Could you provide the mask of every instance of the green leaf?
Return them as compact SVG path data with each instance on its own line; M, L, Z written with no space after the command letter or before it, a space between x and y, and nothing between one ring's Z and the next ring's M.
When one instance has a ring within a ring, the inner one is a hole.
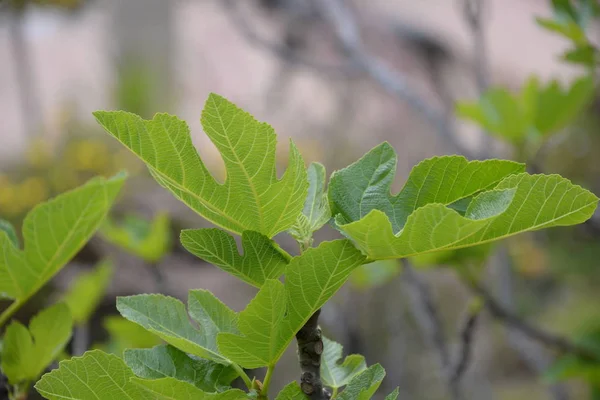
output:
M124 317L138 324L180 350L210 360L226 365L231 363L217 351L216 334L221 331L228 332L236 332L236 314L217 299L209 292L202 290L192 290L189 294L188 306L190 311L190 315L199 325L201 330L196 329L191 323L184 305L177 299L162 295L139 295L117 298L117 308Z
M573 355L568 355L562 357L555 362L544 374L545 379L552 382L560 381L575 378L581 379L591 384L600 384L600 364L583 360Z
M217 340L219 349L222 354L241 366L250 369L266 366L274 366L282 351L282 346L287 345L281 336L281 328L286 310L286 300L284 286L278 280L267 280L262 287L257 295L239 315L238 326L241 335L229 333L219 333Z
M596 64L600 63L600 54L599 50L595 47L591 45L581 45L568 50L561 56L561 59L567 62L575 64L581 64L588 67L593 68Z
M379 210L390 216L394 231L400 230L405 224L409 215L422 206L433 203L437 203L449 205L459 200L475 195L484 190L491 188L507 176L524 171L525 165L510 161L492 160L468 162L463 156L454 156L436 157L422 161L414 167L405 185L398 195L394 196L390 194L392 182L396 171L397 157L393 148L387 143L383 143L370 151L358 161L343 169L333 173L329 187L329 196L332 210L337 219L349 222L356 221L367 215L372 210Z
M527 132L528 123L522 109L513 95L503 88L492 88L481 96L481 98L478 103L463 102L459 102L456 107L457 115L462 118L470 120L477 123L487 131L497 134L506 139L514 143L520 143Z
M566 20L561 21L550 19L537 17L536 21L538 25L550 31L558 34L572 41L577 44L587 43L587 40L584 29L575 22Z
M110 283L113 273L113 267L111 261L105 260L97 265L92 271L84 272L77 277L70 286L68 291L62 300L69 306L75 324L82 324L86 323L97 308L104 296L106 289Z
M152 396L151 398L155 400L233 400L248 399L247 395L243 392L237 389L228 391L221 393L208 393L187 382L180 381L170 377L154 380L148 380L137 378L132 378L131 381L134 384L139 386L145 392L146 396Z
M0 356L2 370L12 384L36 380L50 363L57 358L70 339L73 324L69 308L64 304L57 304L38 313L30 322L28 329L19 322L14 321L7 327L4 337L2 349Z
M46 374L36 383L35 387L42 396L50 400L115 400L119 399L136 400L147 400L148 396L140 387L130 381L134 374L119 357L97 350L87 352L81 357L75 357L67 361L60 362L58 368Z
M385 400L396 400L398 398L399 392L399 388L397 387L394 391L385 397Z
M145 161L156 180L191 208L213 223L234 233L240 234L247 230L259 232L270 238L292 226L302 209L308 185L303 160L295 145L290 141L290 160L286 173L278 181L275 167L276 135L268 124L258 122L250 115L218 95L210 94L202 114L202 124L205 132L221 154L225 163L227 178L224 184L218 183L211 175L200 158L192 143L188 126L183 121L166 114L156 114L152 120L146 121L133 114L122 112L94 112L96 119L108 132Z
M340 400L370 400L379 387L385 375L385 370L379 364L375 364L354 377L342 393L336 398Z
M591 100L595 92L594 81L593 76L583 76L572 83L567 89L563 89L560 83L556 80L550 82L544 87L540 88L537 94L536 105L536 110L534 124L536 131L542 134L548 134L562 129L581 113Z
M36 206L26 217L23 224L24 250L19 250L5 232L0 230L0 297L9 297L20 303L24 302L58 272L83 246L90 238L103 220L113 203L125 180L125 174L120 174L108 180L97 178L74 190L64 193L49 201Z
M120 316L116 315L105 317L103 321L103 325L110 337L110 341L108 347L112 353L121 355L125 349L132 348L150 348L161 343L161 339L149 332L141 326Z
M284 387L277 395L276 400L305 400L309 398L302 391L298 383L296 382L292 382Z
M20 246L18 238L15 230L13 226L10 222L0 219L0 231L3 231L7 236L10 241L14 246L15 248L19 248Z
M104 239L137 256L150 263L156 263L169 252L172 244L170 228L170 219L166 213L159 213L151 222L135 215L127 215L123 221L119 223L108 218L100 231Z
M347 280L352 271L365 261L365 257L347 240L338 240L330 242L323 242L316 248L312 248L291 260L286 269L285 282L283 286L277 281L268 280L245 311L240 313L239 328L242 335L220 333L218 337L219 349L230 358L246 368L256 368L275 364L279 359L295 335L311 316L325 304Z
M566 88L562 88L558 81L554 80L545 85L541 85L535 76L531 77L524 86L520 95L512 94L502 88L493 88L483 94L480 100L474 103L466 102L457 104L457 112L459 116L477 123L489 132L520 146L528 139L535 139L555 133L562 129L582 112L592 99L595 90L593 76L586 75L574 81ZM571 57L580 56L582 54L575 54Z
M304 204L303 212L299 215L295 225L290 230L290 234L300 242L306 242L311 239L313 232L318 230L330 220L331 214L326 189L326 171L323 165L315 162L310 164L307 171L309 185L307 197Z
M324 351L322 356L321 375L323 383L333 389L338 389L346 385L357 375L367 369L366 363L364 357L356 354L347 356L345 360L341 363L342 355L342 347L340 344L323 337Z
M395 169L395 157L382 157L386 149L379 146L353 165L337 173L331 178L330 197L334 203L332 208L337 211L336 224L343 233L352 239L359 248L372 259L403 258L434 251L454 249L481 244L504 238L518 233L550 227L571 225L583 222L591 216L597 206L598 198L588 191L557 175L536 175L504 173L505 178L498 182L503 173L490 171L484 173L483 165L492 166L498 163L498 171L503 163L495 160L482 162L468 163L461 157L445 157L426 160L414 168L404 188L396 198L389 195L389 189ZM463 215L448 207L451 203L478 192ZM464 168L435 168L443 160L447 165L462 164ZM469 169L469 165L481 166L465 176L464 171ZM409 214L405 224L404 216ZM387 201L379 200L387 196Z
M162 345L149 349L129 349L124 352L124 361L138 377L148 379L158 379L168 377L187 382L206 392L224 391L230 387L232 382L238 375L233 368L202 359L194 359L176 348L169 345Z
M222 230L216 229L198 229L194 230L184 230L181 234L181 243L191 253L254 286L261 287L267 279L276 279L282 275L288 262L286 258L277 248L275 243L267 237L257 232L245 231L242 235L242 243L244 254L240 255L233 237Z

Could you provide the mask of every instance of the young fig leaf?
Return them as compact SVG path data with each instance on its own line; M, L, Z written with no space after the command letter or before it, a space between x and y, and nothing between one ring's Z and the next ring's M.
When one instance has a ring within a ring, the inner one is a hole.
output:
M234 238L224 231L217 229L191 229L181 231L181 243L189 252L252 285L260 288L266 280L279 278L283 273L289 260L278 250L273 240L257 232L245 231L242 235L242 243L244 254L240 255Z
M185 352L226 365L232 363L218 351L216 343L217 332L237 332L237 317L235 313L217 299L209 292L202 290L193 290L189 292L188 306L190 314L186 312L184 304L174 298L161 295L139 295L117 298L117 309L127 319L140 325L173 346ZM199 324L200 329L195 328L190 322L189 315Z
M363 356L355 354L347 356L342 363L342 346L338 343L323 337L324 349L321 366L321 377L325 385L333 389L338 389L346 385L357 375L367 369L367 365Z
M226 366L207 360L194 358L170 345L161 345L148 349L129 349L124 352L124 361L138 377L146 379L157 379L165 377L170 377L192 384L198 388L207 392L223 391L228 389L233 381L239 374L230 366Z
M24 250L19 249L4 231L0 229L0 292L0 297L9 297L21 304L27 300L60 270L84 245L89 240L101 223L111 207L125 180L125 174L119 174L110 179L94 178L84 185L37 206L26 217L23 224Z
M69 309L65 304L59 303L40 312L32 318L28 328L15 320L7 327L4 337L0 357L2 370L12 384L35 381L49 364L54 361L70 340L73 323Z
M308 185L303 159L294 144L290 142L290 160L287 170L281 179L277 179L275 166L276 136L269 124L258 122L250 115L222 97L211 94L206 102L202 115L202 124L205 132L223 157L227 174L224 185L217 182L207 169L193 145L187 124L173 116L157 113L152 120L145 120L131 113L98 111L94 114L99 123L113 136L143 160L158 183L169 190L180 200L208 220L221 227L234 233L241 234L247 230L259 232L270 238L292 226L302 209Z
M138 400L147 400L148 396L143 389L131 381L135 376L120 358L114 355L105 353L99 350L86 352L82 357L75 357L67 361L61 361L58 368L46 374L36 383L35 388L45 398L51 400L87 400L91 399L100 400L113 400L117 399Z

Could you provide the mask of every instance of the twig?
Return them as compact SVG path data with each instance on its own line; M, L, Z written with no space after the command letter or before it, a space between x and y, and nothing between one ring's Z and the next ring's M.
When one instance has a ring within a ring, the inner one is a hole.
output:
M320 375L321 357L324 348L321 331L318 325L318 320L320 313L320 309L311 316L311 317L296 335L298 347L298 357L302 372L300 381L301 391L313 400L329 400L331 396L323 386Z
M500 320L510 327L518 330L531 338L559 351L565 353L570 353L591 361L600 362L600 355L593 350L571 341L564 337L548 332L525 321L504 307L481 285L474 283L472 286L473 290L483 299L487 308L493 317Z
M296 65L312 69L319 73L333 77L337 77L344 78L357 73L356 69L349 65L345 64L335 65L322 63L309 57L303 56L300 51L296 50L290 41L290 37L285 34L284 40L280 43L264 38L254 29L248 21L246 14L240 10L239 1L235 0L224 0L220 2L226 9L234 25L249 43L258 48L265 50L286 61Z
M74 356L79 356L83 355L88 348L89 344L89 339L90 335L89 328L89 324L86 322L82 323L82 324L75 326L73 335L72 354Z
M413 88L405 78L396 71L386 65L377 57L367 52L363 47L361 38L357 24L351 12L341 0L317 0L326 21L330 22L346 54L354 65L368 74L388 92L398 98L406 102L415 110L421 114L430 122L437 127L441 137L453 150L465 154L466 150L456 142L456 134L451 125L448 121L443 110L436 109Z
M473 341L474 335L479 317L481 308L471 308L470 306L469 312L461 330L461 347L458 360L451 375L451 379L454 384L458 386L460 381L467 369L471 360L472 350L474 344Z
M431 345L435 348L437 354L441 372L449 387L453 399L460 399L460 393L459 388L451 378L450 373L451 364L450 357L442 323L439 317L436 305L434 303L429 289L425 282L423 282L412 268L406 259L402 259L403 271L403 277L407 283L407 287L413 292L411 296L413 301L413 305L417 308L414 313L416 318L420 320L420 325L425 332ZM426 319L421 317L426 315Z
M483 19L483 15L486 5L486 0L461 0L463 3L463 16L471 32L473 43L473 63L475 79L478 94L480 97L489 89L490 81L489 66ZM482 156L486 158L490 156L491 138L488 132L483 128L481 132L483 139L483 147Z

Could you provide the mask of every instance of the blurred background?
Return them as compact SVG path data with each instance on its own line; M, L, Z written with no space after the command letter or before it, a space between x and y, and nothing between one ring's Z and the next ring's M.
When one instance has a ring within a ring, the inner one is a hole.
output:
M329 172L344 167L381 142L388 141L398 150L397 191L417 162L433 155L463 154L470 158L502 157L531 162L533 172L558 173L599 194L600 104L596 92L568 126L561 127L544 145L531 152L454 116L456 101L476 101L491 85L517 92L533 74L543 83L553 79L566 85L582 75L582 68L558 59L570 43L536 25L535 17L551 17L553 4L545 0L345 0L325 7L312 0L0 0L0 217L18 225L26 213L38 202L76 186L95 175L109 175L126 168L132 176L112 217L125 238L106 227L53 282L18 314L25 320L44 304L60 296L81 273L95 274L98 263L110 256L112 267L97 308L81 326L72 345L74 354L93 345L119 353L126 346L152 346L157 342L116 317L115 296L158 291L185 299L190 288L207 288L233 308L241 311L256 291L186 252L179 244L178 235L182 228L210 226L154 182L143 165L103 132L91 114L98 109L125 109L149 118L156 112L170 112L187 121L199 152L215 176L224 177L223 161L200 127L200 113L209 92L219 93L275 128L279 136L281 167L287 162L287 139L292 137L307 161L321 161ZM380 362L388 371L381 392L388 393L399 385L401 399L449 399L442 353L460 359L472 296L451 267L452 259L414 260L412 268L389 262L358 271L323 312L321 320L325 334L344 345L345 353L363 353L370 364ZM572 338L600 336L600 268L600 227L594 219L581 227L555 229L541 235L524 235L493 250L486 267L491 290L511 312L550 332ZM590 399L600 381L600 368L590 372L595 378L556 380L557 352L483 312L470 339L472 352L460 386L464 399ZM166 235L159 255L131 246L131 231L141 237ZM275 377L277 389L299 375L293 347ZM599 26L591 24L587 35L592 43L600 41ZM288 236L281 236L283 247L296 254L296 243ZM318 241L337 237L332 229L319 233Z

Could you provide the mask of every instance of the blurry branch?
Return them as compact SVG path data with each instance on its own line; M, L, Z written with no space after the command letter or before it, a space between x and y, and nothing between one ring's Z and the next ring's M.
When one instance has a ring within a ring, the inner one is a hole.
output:
M226 9L234 25L248 42L256 47L267 51L289 63L309 68L326 75L337 76L343 76L355 74L356 70L350 66L345 64L339 65L331 65L320 62L302 54L298 30L301 29L306 22L302 16L295 15L292 22L288 25L282 41L278 42L262 37L260 33L256 31L249 21L247 14L238 5L243 3L238 0L223 0L221 3Z
M461 0L463 3L463 16L471 32L473 39L473 59L476 84L479 96L481 95L488 89L490 80L489 75L489 67L484 28L483 18L483 14L485 7L486 0Z
M418 275L412 268L407 259L402 259L403 271L402 276L407 284L413 307L413 314L430 343L435 349L442 374L448 385L453 399L460 399L459 389L457 380L453 380L450 375L451 361L445 336L442 322L428 286Z
M523 320L518 316L507 309L496 299L492 296L484 286L474 283L471 288L483 299L485 306L492 316L508 326L517 330L537 341L542 343L548 347L553 348L561 352L574 354L584 359L600 362L600 355L596 352L586 347L571 341L564 337L546 331Z
M486 0L459 0L463 2L463 16L472 36L473 44L473 61L475 80L478 96L481 97L487 90L490 84L488 56L487 51L484 28L483 15L486 4ZM483 158L489 158L490 156L492 143L490 135L485 129L481 129L481 133L483 141L480 153Z
M517 328L506 325L507 337L508 342L513 349L530 368L539 375L544 374L553 362L553 356L549 354L544 344L528 336ZM498 300L499 305L510 311L514 309L514 278L512 260L505 245L498 254L500 263L498 273L497 285L500 293ZM569 396L567 389L563 383L555 383L548 386L549 395L555 400L568 400Z
M72 352L72 356L81 356L89 349L89 345L90 331L88 322L85 322L75 326L73 334Z
M461 345L458 359L454 367L451 377L452 382L457 386L459 385L462 378L467 370L472 357L472 349L474 345L474 337L481 309L481 307L476 305L475 307L469 305L468 313L462 327L460 335L461 341Z
M388 92L405 102L422 115L430 122L437 127L442 138L453 150L464 154L465 150L456 142L456 134L442 110L438 110L419 94L417 90L410 85L409 81L398 72L387 66L377 57L367 52L364 48L358 26L352 13L342 0L317 0L325 20L330 23L346 55L355 66L369 75Z

